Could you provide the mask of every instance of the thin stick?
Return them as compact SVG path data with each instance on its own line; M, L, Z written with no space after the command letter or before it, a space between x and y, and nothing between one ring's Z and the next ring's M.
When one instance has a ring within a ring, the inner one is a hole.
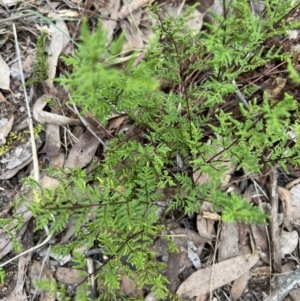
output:
M27 112L28 118L28 123L30 132L30 136L32 149L33 165L34 178L39 184L40 182L40 177L38 160L37 155L37 150L34 135L33 123L29 103L29 101L26 89L24 76L23 72L21 59L19 46L18 44L18 40L15 25L13 22L13 31L14 35L16 52L17 52L19 66L21 78L24 94Z
M272 266L275 272L280 273L282 272L281 259L281 255L279 239L280 235L279 234L278 208L279 199L278 196L277 178L278 176L277 172L277 168L275 167L272 171L270 175L270 195L271 209L270 216L271 214L270 221L270 226L269 224L270 230L271 243L272 255L273 264Z
M249 110L249 106L246 100L243 95L238 88L236 84L236 82L233 78L232 83L236 88L236 93L237 97L244 105L247 110Z
M40 182L39 169L39 165L38 163L36 146L34 137L33 124L32 117L29 105L29 102L26 90L25 82L24 77L21 60L20 51L18 45L17 33L16 32L15 24L13 22L13 29L15 41L15 44L18 57L20 71L22 84L24 91L24 93L27 111L29 127L30 131L32 150L33 161L34 171L34 178L39 184ZM38 249L47 243L52 238L52 234L49 234L49 230L46 224L44 227L47 236L43 242L29 249L1 264L0 263L0 267L3 267L9 263L28 253L32 252L34 250Z

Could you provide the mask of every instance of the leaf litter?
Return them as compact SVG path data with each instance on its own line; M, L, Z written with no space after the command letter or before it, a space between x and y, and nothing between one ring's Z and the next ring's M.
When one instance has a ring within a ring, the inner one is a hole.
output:
M263 226L247 226L234 223L229 225L221 222L217 214L212 212L211 204L205 202L196 217L196 227L184 228L177 223L170 231L174 244L179 248L179 253L170 253L166 247L166 243L161 240L161 246L156 248L157 256L163 255L167 266L166 273L170 281L169 289L185 297L197 297L197 300L204 299L204 295L233 281L231 291L232 299L237 300L244 292L252 276L250 271L259 261L259 256L265 255L264 263L270 264L269 252L268 229ZM43 139L43 149L39 150L41 154L45 153L50 162L48 166L56 166L67 169L87 166L95 156L100 143L89 131L84 129L81 121L70 114L64 106L58 115L55 110L44 110L50 104L45 100L49 97L36 89L34 96L33 113L36 121L46 124L46 135ZM127 42L123 49L126 53L134 50L143 51L153 34L148 28L154 21L142 7L151 1L141 1L137 0L124 3L119 0L113 0L103 9L103 14L112 17L102 22L108 30L109 42L113 40L118 25L117 18L124 20L121 27ZM280 234L281 256L285 257L294 251L298 243L298 228L299 212L297 186L289 190L278 186L279 195L283 208L283 224L288 231L282 230ZM61 55L65 50L69 42L68 36L76 35L76 32L69 32L68 24L60 20L55 23L56 27L51 26L48 61L50 67L48 73L47 88L50 98L55 97L59 94L52 80L57 74ZM11 146L11 157L1 155L0 180L10 179L23 170L29 175L31 156L28 146L29 140L22 144L18 141ZM33 260L29 270L29 280L38 279L39 276L69 284L77 284L77 270L67 267L57 267L59 259L53 259L44 266ZM3 92L6 103L6 109L1 111L0 142L4 145L10 132L21 123L21 115L19 111L23 106L21 101ZM11 91L17 95L20 84L17 64L9 68L7 54L0 57L0 89ZM109 133L125 131L132 126L128 124L128 117L124 114L110 119L106 132L98 129L98 125L91 126L103 139L109 137ZM265 83L265 91L275 100L287 86L283 78L277 77L271 81ZM187 24L197 32L201 29L207 9L212 5L214 1L201 1L201 11L196 11L194 20ZM9 300L27 300L22 283L14 289L5 284L6 292L1 295ZM281 296L292 290L298 270L286 277L284 284L285 292L273 292L266 300L280 300ZM222 184L224 188L229 185L236 170L236 164L219 156L214 159L226 162L220 163L227 168ZM82 2L71 1L71 9L65 10L55 3L55 16L78 16ZM12 241L4 232L0 232L0 256L3 262L12 249ZM127 296L141 296L142 292L128 279L123 278L121 291ZM190 6L178 4L173 6L165 5L162 12L162 17L171 15L175 17L183 13ZM26 54L23 58L23 69L30 76L33 59L32 50L24 44ZM262 250L260 254L240 254L244 247L249 245L250 235L255 248ZM42 187L56 187L60 183L45 174L41 180ZM195 172L193 176L196 184L203 185L211 180L206 174ZM32 217L22 202L17 209L27 223ZM20 240L28 231L26 224L16 233L16 238ZM61 151L63 139L69 144L68 155ZM214 2L214 11L221 12L223 8L219 1ZM219 237L215 237L216 224L223 226ZM213 252L217 252L217 262L207 260ZM11 1L1 1L2 5L9 7L15 4ZM41 300L55 300L55 296L41 296ZM262 12L262 8L253 3L254 10ZM145 300L155 299L150 291ZM249 202L256 197L260 203L262 198L251 195ZM64 139L60 136L62 129L66 132ZM71 228L66 240L75 232ZM78 132L69 127L76 124ZM70 258L60 264L67 264ZM8 189L2 181L0 185ZM83 116L90 122L89 116ZM61 113L67 112L67 117ZM50 270L55 268L55 274Z

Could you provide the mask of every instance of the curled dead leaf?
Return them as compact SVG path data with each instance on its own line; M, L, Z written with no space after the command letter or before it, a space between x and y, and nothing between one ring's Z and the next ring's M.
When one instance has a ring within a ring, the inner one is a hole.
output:
M50 113L42 110L44 109L44 108L52 97L52 96L44 94L44 95L39 98L35 103L33 107L33 115L36 120L37 121L41 123L46 123L58 125L62 126L71 125L81 125L81 121L77 119L74 119L63 116L56 114Z

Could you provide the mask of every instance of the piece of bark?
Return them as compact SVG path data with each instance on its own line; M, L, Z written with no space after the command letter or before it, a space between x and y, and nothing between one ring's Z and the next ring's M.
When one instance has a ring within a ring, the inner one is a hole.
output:
M300 280L300 267L293 272L288 275L280 281L280 283L276 288L264 301L280 301L284 299L287 294L295 288L299 284Z

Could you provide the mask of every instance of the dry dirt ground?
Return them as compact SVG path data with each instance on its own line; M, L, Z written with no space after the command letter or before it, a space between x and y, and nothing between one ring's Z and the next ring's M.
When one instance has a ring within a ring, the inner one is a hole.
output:
M126 36L124 50L143 49L152 35L150 30L151 20L140 17L146 12L141 8L150 1L131 1L129 5L124 5L122 1L80 1L74 0L42 1L23 1L5 0L0 2L0 212L1 218L11 218L13 204L23 189L20 180L35 173L32 163L34 159L27 120L28 116L13 28L15 23L22 68L25 80L31 77L34 66L37 38L43 29L47 31L48 80L27 87L30 110L33 114L35 126L44 123L44 130L38 132L36 140L37 156L40 170L49 166L64 167L85 167L97 153L97 149L87 158L72 157L71 147L93 147L93 135L88 135L80 146L67 142L70 147L66 158L63 153L63 136L70 140L72 136L82 137L85 128L76 112L63 103L69 97L50 80L62 73L65 66L59 57L74 54L74 46L60 31L74 38L78 37L81 17L87 16L94 21L101 17L108 30L109 39L113 39L116 32L124 31ZM167 265L166 274L170 282L170 290L180 293L179 285L188 285L201 279L214 284L210 294L212 300L289 300L300 301L299 276L299 254L300 188L299 167L290 166L288 174L279 169L271 171L268 176L253 180L252 184L242 191L238 174L233 169L228 188L235 190L241 190L244 198L257 203L265 203L275 190L282 202L278 210L281 221L274 217L271 222L273 229L260 225L246 225L239 223L225 224L220 221L218 215L213 214L210 203L204 203L200 212L192 216L185 216L171 229L175 242L181 251L177 253L168 253L163 239L155 240L154 249ZM7 264L18 253L12 249L12 239L0 230L0 260L6 273L5 281L0 284L0 300L55 300L57 296L37 291L32 281L40 278L53 279L59 284L65 284L72 297L73 290L80 281L77 270L73 269L68 258L63 261L52 256L47 243L39 247L40 240L45 238L45 234L34 234L34 222L29 212L23 215L25 224L16 234L24 250L32 250ZM254 80L276 98L287 92L299 98L299 88L285 81L285 65L274 63L249 73L240 78L238 84L246 84ZM148 300L156 300L148 291L135 288L133 281L124 278L120 289L125 296L141 296ZM287 52L298 46L298 36L291 39L287 36L281 39L271 39L266 42L269 46L282 47ZM110 134L128 127L126 116L121 115L113 117L105 131ZM201 9L195 12L196 22L189 24L194 30L201 30L202 21L213 1L202 1ZM45 105L43 95L50 92L61 100L60 107L55 111ZM171 15L191 4L187 2L185 7L180 7L181 3L166 1L163 14ZM41 181L45 187L53 185L52 180L40 172ZM128 20L135 17L136 25L140 27L140 32L136 31L130 22L121 23L117 20ZM227 101L224 110L235 110L234 102ZM200 291L196 300L206 300L209 295ZM101 122L90 118L89 122L95 130ZM279 260L273 262L274 249L281 253ZM270 240L270 233L275 227L279 235ZM56 30L46 19L52 19L60 30ZM221 7L217 0L214 8L220 11ZM258 12L263 9L263 5L253 7ZM67 240L69 236L67 229L62 239ZM94 255L89 255L90 260L100 260ZM290 14L300 14L298 8ZM64 129L67 134L61 135L60 129ZM100 136L104 131L96 132ZM232 276L228 282L228 275Z

